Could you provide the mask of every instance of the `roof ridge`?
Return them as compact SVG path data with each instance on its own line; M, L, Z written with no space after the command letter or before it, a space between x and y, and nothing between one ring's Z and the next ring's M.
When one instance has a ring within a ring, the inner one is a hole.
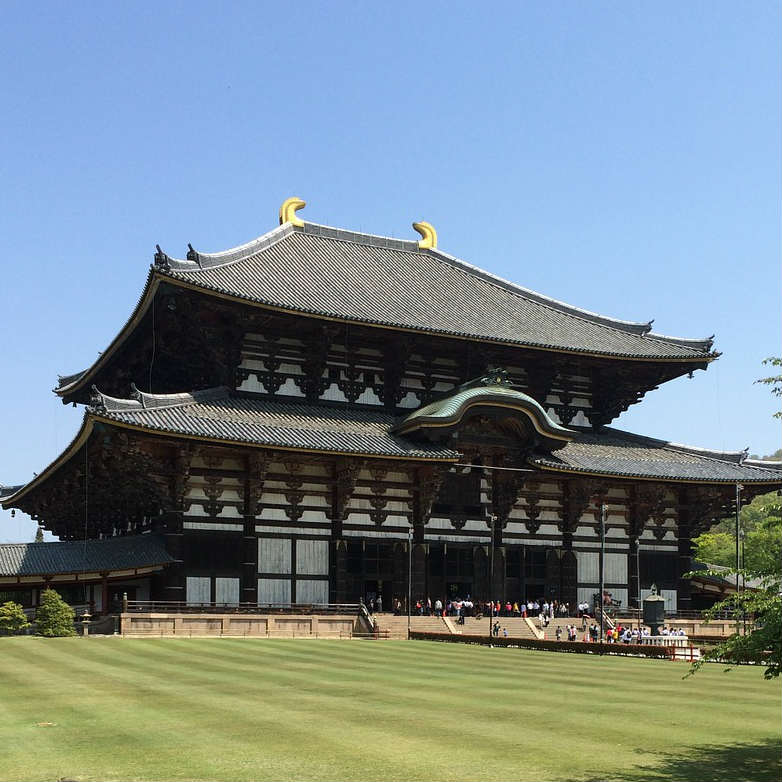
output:
M129 410L171 408L184 406L223 397L231 390L226 386L219 386L188 392L183 392L164 394L155 394L141 391L136 387L135 383L131 383L131 395L127 398L112 397L100 391L96 386L91 387L93 392L90 407L93 412L117 412Z
M719 451L698 446L693 446L674 442L662 439L634 433L612 427L604 427L604 431L614 432L623 435L639 440L656 443L673 450L699 456L717 461L728 461L739 464L745 463L746 456L748 453L748 448L741 451Z
M188 251L185 259L174 258L162 251L157 244L154 257L153 267L162 271L181 271L196 272L220 266L226 266L245 259L275 244L290 235L294 232L294 226L288 223L277 227L245 243L226 250L213 253L206 253L195 250L192 245L188 243Z

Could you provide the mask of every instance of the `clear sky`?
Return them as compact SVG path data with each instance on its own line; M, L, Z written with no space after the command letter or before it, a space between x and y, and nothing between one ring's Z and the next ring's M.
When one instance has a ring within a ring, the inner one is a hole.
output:
M120 329L141 292L155 244L182 258L188 242L207 252L235 246L274 228L281 200L294 194L306 200L305 220L413 239L412 220L427 220L437 228L440 248L515 282L587 309L638 322L654 318L656 332L689 337L716 335L715 347L725 355L705 372L664 385L613 423L620 428L685 443L769 454L781 445L772 397L753 381L764 373L761 360L780 351L780 3L768 2L274 3L263 2L35 3L6 1L0 38L2 208L0 214L2 377L0 388L0 483L26 482L65 448L81 422L82 410L62 406L51 392L58 376L86 368ZM33 539L35 525L23 515L0 514L0 541Z

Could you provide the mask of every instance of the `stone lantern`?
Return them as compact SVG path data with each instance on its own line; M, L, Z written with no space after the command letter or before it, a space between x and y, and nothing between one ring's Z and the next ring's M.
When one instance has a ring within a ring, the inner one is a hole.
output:
M659 634L659 627L664 623L665 617L664 598L658 594L656 585L652 583L651 594L643 600L643 622L650 627L651 635L655 636Z

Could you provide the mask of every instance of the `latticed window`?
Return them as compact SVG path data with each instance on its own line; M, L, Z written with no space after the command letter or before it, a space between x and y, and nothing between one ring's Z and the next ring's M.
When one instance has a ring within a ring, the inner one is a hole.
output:
M525 578L533 580L545 580L546 572L546 551L527 548L525 556Z
M484 515L481 503L481 476L477 470L466 473L447 473L437 499L433 506L433 515L448 518L452 517L475 518L480 518Z

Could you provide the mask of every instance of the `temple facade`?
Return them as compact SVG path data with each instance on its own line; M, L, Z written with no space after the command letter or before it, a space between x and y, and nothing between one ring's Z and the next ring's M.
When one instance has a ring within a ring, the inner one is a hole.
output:
M380 594L385 605L411 597L518 600L543 597L575 604L597 593L602 538L605 588L623 605L635 606L655 582L671 611L698 608L685 574L692 569L691 539L742 501L782 485L780 466L748 460L745 452L714 452L648 438L611 425L620 414L662 383L706 367L718 357L710 340L671 338L653 332L650 323L630 323L591 313L524 289L440 251L433 227L416 222L419 241L398 240L303 222L296 213L304 202L289 198L280 211L280 226L248 244L214 255L190 249L181 261L158 249L143 292L128 321L91 368L60 379L55 392L64 402L85 406L82 428L62 454L27 485L2 489L2 507L21 509L63 541L92 543L70 554L68 574L98 610L108 610L109 582L135 599L198 603L345 603ZM36 591L64 575L53 566L30 572L33 554L0 558L0 589ZM102 569L86 553L113 547L121 552ZM133 540L143 552L133 573Z

